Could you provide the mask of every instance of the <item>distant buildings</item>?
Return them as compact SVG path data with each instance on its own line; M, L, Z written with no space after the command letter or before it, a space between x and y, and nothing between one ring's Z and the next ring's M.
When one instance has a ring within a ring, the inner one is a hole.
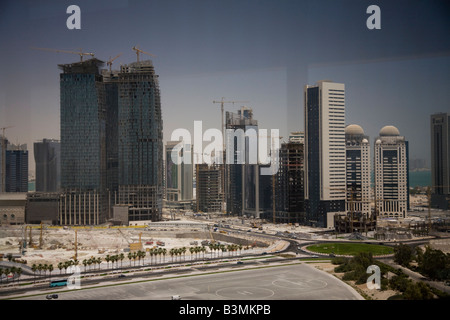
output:
M305 132L305 193L306 219L308 224L319 227L330 228L334 225L334 213L345 211L346 166L345 133L345 85L328 81L321 81L313 86L304 86L304 98L305 106L304 110Z
M375 201L378 217L402 218L406 217L409 206L409 190L408 157L409 157L408 144L404 136L401 136L397 128L393 126L385 126L380 130L379 135L375 140L374 153Z
M26 144L18 145L8 144L6 149L5 178L5 192L28 192L28 152Z
M191 209L192 202L194 197L193 194L193 154L192 145L187 144L183 145L181 149L175 152L177 155L175 156L172 154L175 148L179 143L178 141L168 141L166 145L166 166L165 164L166 174L165 182L166 184L165 191L166 207L176 208ZM179 164L175 163L179 160L176 158L186 157L190 152L190 164L183 162Z
M60 190L61 182L61 172L60 159L61 155L60 150L60 143L58 140L48 139L43 139L42 141L34 143L34 155L36 167L35 176L36 186L35 188L36 192L56 192Z
M450 113L437 113L430 116L431 142L431 163L432 189L431 202L432 206L442 209L450 209Z

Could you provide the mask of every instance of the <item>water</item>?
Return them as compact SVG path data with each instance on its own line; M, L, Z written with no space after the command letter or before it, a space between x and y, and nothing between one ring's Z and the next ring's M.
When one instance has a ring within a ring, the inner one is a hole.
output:
M410 171L409 174L409 180L410 188L413 188L417 186L423 186L421 187L427 186L431 186L431 172L430 170L428 171Z

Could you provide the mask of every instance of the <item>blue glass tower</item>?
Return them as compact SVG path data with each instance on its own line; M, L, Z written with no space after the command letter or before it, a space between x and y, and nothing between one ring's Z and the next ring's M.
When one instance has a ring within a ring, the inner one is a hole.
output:
M118 166L119 203L129 204L129 221L150 220L155 221L160 219L162 211L163 185L163 136L162 131L163 125L161 111L160 93L158 79L151 61L147 60L122 66L118 78Z
M98 69L104 63L96 58L71 64L58 65L63 72L60 75L60 102L61 132L61 186L63 194L60 204L60 220L62 224L98 224L104 222L106 217L106 209L104 192L106 184L106 112L107 106L102 76Z

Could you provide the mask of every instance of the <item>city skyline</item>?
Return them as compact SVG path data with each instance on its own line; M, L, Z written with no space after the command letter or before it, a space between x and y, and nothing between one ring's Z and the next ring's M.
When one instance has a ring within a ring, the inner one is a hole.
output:
M341 1L338 7L334 1L154 1L150 2L128 1L76 1L81 10L81 30L68 30L66 26L68 2L47 1L37 4L20 1L2 3L0 14L0 32L5 44L0 57L5 62L0 78L0 127L13 126L5 131L9 141L29 144L44 138L59 139L59 109L58 64L73 63L80 59L75 55L34 50L30 47L76 50L81 47L103 61L122 53L113 64L113 69L137 60L131 48L136 45L155 55L152 59L160 76L162 115L164 123L164 142L168 141L173 130L180 128L192 129L195 120L202 120L206 127L220 128L220 108L211 101L221 99L250 101L247 105L257 113L261 129L279 128L281 136L287 137L290 131L303 131L303 104L302 89L304 85L326 79L346 84L346 124L357 123L363 127L372 144L380 129L386 125L395 125L410 143L410 159L425 157L430 164L429 115L446 111L450 97L450 40L446 36L450 23L447 18L448 6L443 0L428 4L406 1L376 1L381 9L381 30L368 30L366 25L368 1ZM30 171L34 171L34 157L30 149ZM226 111L233 111L240 107L228 105Z

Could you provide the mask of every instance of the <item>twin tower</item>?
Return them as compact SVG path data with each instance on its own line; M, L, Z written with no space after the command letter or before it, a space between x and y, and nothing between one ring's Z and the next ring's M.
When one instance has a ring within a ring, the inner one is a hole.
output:
M136 62L121 66L119 71L100 70L104 63L96 58L70 64L58 65L62 72L60 76L61 156L61 187L63 195L59 204L60 223L65 224L100 224L113 217L115 208L126 209L129 221L150 220L156 221L160 219L162 207L163 185L163 127L158 77L150 60Z
M304 92L305 146L305 208L306 218L309 224L326 228L334 226L335 215L339 213L354 214L368 219L373 214L377 216L397 218L405 218L409 205L408 150L408 143L395 126L386 126L381 129L374 145L374 158L371 160L369 137L365 136L363 129L358 125L351 125L345 126L345 85L328 81L320 81L314 86L305 86ZM373 163L374 172L373 183L372 177L371 162Z

